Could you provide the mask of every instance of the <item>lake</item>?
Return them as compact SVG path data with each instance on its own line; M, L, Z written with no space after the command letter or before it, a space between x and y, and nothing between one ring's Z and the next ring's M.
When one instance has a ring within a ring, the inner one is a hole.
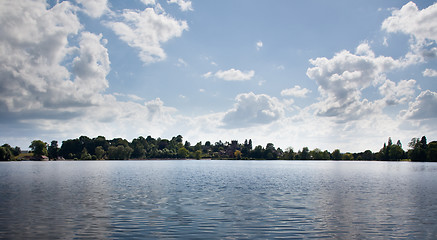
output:
M71 161L49 162L0 162L0 239L107 238L111 239L134 238L234 239L309 238L361 239L366 238L386 239L391 238L437 239L437 163L397 162L346 162L324 161L246 161L171 160L167 161L93 161L79 162Z

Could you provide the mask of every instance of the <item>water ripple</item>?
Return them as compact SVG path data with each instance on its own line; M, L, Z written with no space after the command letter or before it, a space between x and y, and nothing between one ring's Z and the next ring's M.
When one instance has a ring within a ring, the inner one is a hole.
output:
M437 163L316 162L254 161L146 161L123 162L34 162L0 163L0 239L106 238L115 239L124 238L137 239L152 238L227 239L252 238L271 239L332 238L336 239L367 238L405 238L428 239L437 237Z

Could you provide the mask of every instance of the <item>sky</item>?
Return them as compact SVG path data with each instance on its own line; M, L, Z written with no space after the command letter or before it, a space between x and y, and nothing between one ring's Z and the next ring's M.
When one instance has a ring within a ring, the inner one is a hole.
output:
M425 136L431 141L437 138L437 3L433 1L368 0L298 1L225 0L217 1L193 0L130 0L122 1L100 0L49 1L39 0L1 0L0 6L0 142L27 149L32 140L39 139L48 142L77 138L81 136L132 139L141 136L168 138L179 135L191 143L252 139L254 146L274 143L275 147L299 149L306 147L332 151L338 148L343 152L379 151L388 138L401 141L405 151L411 138Z

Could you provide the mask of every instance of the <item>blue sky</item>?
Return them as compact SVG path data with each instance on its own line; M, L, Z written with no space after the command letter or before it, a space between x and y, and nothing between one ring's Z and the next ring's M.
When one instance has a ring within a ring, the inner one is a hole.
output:
M410 2L406 1L248 1L145 0L113 1L107 0L43 1L7 0L0 3L0 67L0 141L26 149L33 139L60 141L85 135L92 137L102 135L108 138L121 137L131 139L140 136L170 138L179 134L191 143L252 139L257 146L272 142L278 147L300 149L304 147L357 152L367 150L378 151L388 137L401 140L406 151L410 138L426 135L429 140L436 140L437 100L437 4L433 1Z

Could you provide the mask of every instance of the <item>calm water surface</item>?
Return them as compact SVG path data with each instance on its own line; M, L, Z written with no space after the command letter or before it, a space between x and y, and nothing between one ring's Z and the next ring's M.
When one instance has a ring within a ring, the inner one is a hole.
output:
M187 238L191 239L256 238L313 238L360 239L373 238L377 239L400 238L437 239L437 163L383 162L252 161L116 161L66 162L0 162L0 239L107 238L111 239L130 238Z

